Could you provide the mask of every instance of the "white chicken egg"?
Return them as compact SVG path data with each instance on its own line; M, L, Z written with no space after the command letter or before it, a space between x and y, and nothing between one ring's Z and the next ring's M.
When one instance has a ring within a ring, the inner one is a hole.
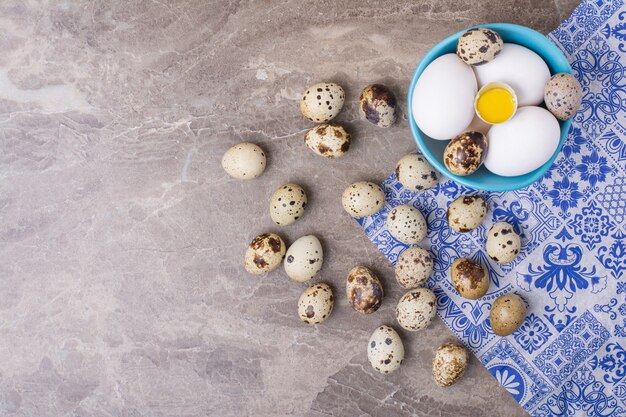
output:
M412 99L412 113L417 125L423 133L434 139L443 140L449 140L464 130L470 123L475 115L473 105L477 89L477 81L472 69L462 61L454 54L445 54L435 60L427 66L419 78L414 89Z

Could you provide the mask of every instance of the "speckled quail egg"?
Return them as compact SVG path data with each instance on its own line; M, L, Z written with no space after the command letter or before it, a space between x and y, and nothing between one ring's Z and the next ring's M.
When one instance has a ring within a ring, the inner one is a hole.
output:
M436 297L433 291L427 288L419 288L408 291L399 301L396 308L396 317L399 325L406 330L411 331L417 331L425 328L430 324L436 313Z
M303 115L310 120L317 123L325 123L333 119L339 113L343 106L344 102L344 91L342 87L334 83L319 83L308 87L300 102L300 108Z
M488 145L487 137L482 133L474 131L468 131L458 135L449 142L444 151L444 163L448 170L453 174L461 176L467 176L477 171L484 161L487 153Z
M346 283L346 288L347 298L349 303L356 312L363 314L370 314L378 310L382 302L384 295L383 289L379 279L371 270L363 266L356 266L349 272Z
M489 276L483 267L479 264L466 258L461 258L454 261L451 267L451 278L454 286L461 296L467 299L475 300L485 295L489 287Z
M388 88L383 85L377 84L373 84L364 88L360 95L359 106L359 110L361 117L380 127L386 128L391 126L396 121L396 112L397 102L394 94Z
M433 255L428 251L416 246L412 246L402 252L398 258L395 265L395 277L400 286L407 289L417 287L421 285L431 276L433 269Z
M321 244L317 237L312 235L308 235L299 238L289 247L285 255L284 267L287 274L293 281L303 282L307 281L316 275L322 267L323 261L323 252Z
M365 181L360 181L349 185L344 191L342 197L342 204L345 211L352 216L359 218L369 216L379 211L384 205L385 199L385 195L382 189L377 185L373 183Z
M298 304L298 313L302 321L311 324L317 324L326 320L333 310L334 301L333 292L330 286L325 283L317 283L304 290L299 299Z
M514 260L520 252L521 246L521 241L519 236L515 231L512 225L506 222L496 222L491 228L488 233L486 241L486 251L490 258L496 262L501 264L508 263Z
M400 205L395 207L389 212L386 224L389 232L394 238L403 243L411 245L421 242L427 236L427 226L424 217L418 209L409 205Z
M405 353L403 343L398 333L391 327L386 325L382 325L373 332L368 343L368 360L374 369L381 373L387 374L396 371L403 362Z
M450 228L458 232L465 233L476 229L483 221L487 212L487 205L484 199L479 196L460 196L453 201L448 208L446 217Z
M235 145L227 150L222 159L222 166L228 175L237 179L248 180L259 177L263 173L266 166L266 156L263 150L258 145L251 143L245 142Z
M398 180L402 185L405 188L412 191L420 191L431 188L436 185L439 178L439 175L430 164L422 155L416 154L408 154L401 158L396 165L395 171Z
M517 295L512 293L508 293L499 297L494 302L490 314L490 318L491 326L495 334L502 336L510 335L520 327L524 320L526 312L526 306L523 300Z
M573 75L566 73L560 73L551 77L544 89L544 99L547 109L556 117L562 120L566 120L574 116L581 104L582 100L582 89L580 83Z
M329 158L337 158L343 156L349 149L351 142L351 137L344 127L338 124L330 123L332 124L322 124L313 128L306 133L304 139L305 143L310 150L319 155Z
M255 237L248 246L244 258L244 266L248 272L255 275L259 275L276 269L280 264L286 252L286 245L282 238L276 234L272 233L266 233Z
M307 197L305 191L298 184L288 183L277 189L273 194L270 201L270 214L273 221L278 225L284 226L292 224L303 215L307 202Z
M469 357L467 350L463 347L459 345L451 343L444 343L435 352L433 360L433 365L432 372L435 383L441 387L447 387L458 381L465 371L468 363Z
M499 34L491 29L483 28L474 28L465 32L458 40L456 53L459 58L469 65L480 65L488 62L494 59L503 49L503 40Z

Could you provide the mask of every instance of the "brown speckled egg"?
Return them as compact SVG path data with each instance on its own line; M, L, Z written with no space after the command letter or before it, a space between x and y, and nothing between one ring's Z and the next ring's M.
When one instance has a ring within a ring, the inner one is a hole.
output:
M346 283L346 288L347 298L349 303L356 312L363 314L370 314L378 310L382 302L384 295L382 286L378 278L367 268L363 266L357 266L349 272Z
M487 212L487 205L484 199L479 196L460 196L453 201L448 208L446 216L450 228L458 232L465 233L473 230L479 226L483 221Z
M520 327L524 320L526 312L526 306L523 300L515 294L511 293L498 297L494 302L490 314L490 318L491 326L495 334L502 336L510 335Z
M431 276L433 269L433 256L429 251L413 245L401 253L396 262L395 267L395 277L400 286L407 289L417 287L421 285Z
M469 131L460 134L449 142L444 151L444 164L452 174L463 176L469 175L476 171L482 164L486 156L488 146L488 142L486 136L479 132Z
M485 295L489 287L489 275L481 265L466 258L461 258L454 261L451 267L451 278L454 286L461 296L467 299L475 300Z
M455 383L462 376L466 369L469 357L466 349L459 345L451 343L445 343L436 350L433 360L432 372L435 383L441 387L447 387Z
M500 53L503 48L503 41L500 35L496 32L490 29L484 28L475 28L465 32L458 40L456 53L459 58L469 65L480 65L488 62L492 60Z
M544 89L544 99L547 109L556 117L562 120L566 120L574 116L581 104L582 100L582 89L580 83L573 75L566 73L560 73L551 77Z
M404 348L401 338L395 330L389 326L383 325L375 329L368 342L368 360L374 369L381 373L387 374L396 371L402 363L405 355Z
M519 236L515 231L512 225L506 222L497 222L492 226L487 235L486 244L486 251L490 258L496 262L501 264L508 263L514 260L520 252L521 246L521 241Z
M304 139L305 143L310 150L319 155L329 158L337 158L343 156L349 149L351 142L351 137L344 127L338 124L333 123L329 124L322 124L313 128L306 133Z
M397 102L395 96L388 88L383 85L377 84L373 84L366 87L361 93L359 103L359 110L361 117L380 127L386 128L391 126L396 121L396 112Z
M289 183L282 186L275 191L271 197L270 202L270 215L275 224L283 226L292 224L301 217L304 213L305 208L308 201L305 191L297 184Z
M286 252L286 245L282 238L276 234L272 233L266 233L255 237L249 245L244 256L244 265L246 270L251 274L258 275L274 270L279 266Z
M408 154L401 158L397 164L395 170L397 178L404 188L413 191L420 191L431 188L436 185L439 178L439 175L423 155L417 154Z
M406 330L411 331L416 331L424 329L429 325L436 314L436 297L433 291L427 288L419 288L408 291L399 301L396 308L396 317L399 325Z
M317 324L326 320L333 310L334 301L333 292L329 285L325 283L318 283L307 288L300 297L298 303L298 313L302 321L309 324Z
M385 195L382 189L377 185L371 182L363 181L359 181L348 186L344 191L342 197L342 203L344 210L354 217L359 218L369 216L377 212L384 207Z
M411 245L419 243L427 236L427 226L424 217L419 210L412 206L404 204L395 207L389 212L386 224L388 230L394 238L403 243Z
M317 123L325 123L333 119L339 113L343 106L344 102L344 91L342 87L334 83L318 83L307 88L300 102L300 108L303 115L310 120Z
M289 278L298 282L304 282L314 277L322 268L324 258L321 244L318 238L314 234L301 237L291 244L285 255L284 269Z

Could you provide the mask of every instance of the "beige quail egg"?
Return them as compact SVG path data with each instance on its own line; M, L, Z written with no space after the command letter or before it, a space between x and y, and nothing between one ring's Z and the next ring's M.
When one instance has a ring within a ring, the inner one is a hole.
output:
M418 288L409 291L401 298L396 307L396 317L399 325L406 330L411 331L417 331L425 328L430 324L436 313L436 297L433 291L427 288Z
M298 303L298 313L302 321L311 324L317 324L326 320L333 310L334 301L333 292L329 285L325 283L318 283L307 288L300 297Z
M290 246L285 255L284 269L287 274L293 281L303 282L307 281L316 275L322 267L323 261L323 252L321 244L317 237L312 235L308 235L299 238Z
M382 302L384 295L383 289L379 279L374 273L364 266L356 266L349 272L346 283L346 288L347 298L349 303L356 312L363 314L370 314L378 310Z
M303 115L310 120L317 123L325 123L333 119L339 113L343 106L344 102L344 91L342 87L334 83L319 83L308 87L300 102L300 108Z
M435 383L441 387L447 387L455 383L462 376L466 369L469 358L467 350L463 347L459 345L451 343L444 343L435 352L433 360L433 367L432 372Z
M270 214L273 221L278 225L284 226L292 224L303 215L307 202L307 197L305 191L298 184L288 183L277 189L273 194L270 201Z
M408 154L401 158L397 164L395 170L397 178L404 188L413 191L420 191L431 188L436 185L439 178L439 174L434 169L428 161L421 154Z
M495 334L502 336L510 335L520 327L524 320L526 312L526 306L523 300L515 294L511 293L498 297L494 302L490 314L490 318L491 326Z
M285 254L286 246L282 238L276 234L272 233L266 233L255 237L249 245L244 256L244 265L246 270L251 274L258 275L274 270L279 266Z
M345 211L352 216L359 218L369 216L379 211L384 205L385 199L385 195L382 189L377 185L373 183L364 181L360 181L349 185L344 191L342 197L342 204Z
M412 246L401 253L396 262L395 267L395 277L400 286L407 289L417 287L421 285L431 276L433 269L433 258L431 252L416 246Z
M386 224L391 235L400 242L411 245L421 242L427 236L427 228L425 220L423 216L419 210L409 205L400 205L395 207L389 212Z
M496 222L491 228L488 233L486 241L486 251L489 257L496 262L501 264L508 263L514 260L520 252L521 246L521 241L519 236L515 231L512 225L506 222Z
M475 300L485 295L489 287L489 276L485 270L481 265L466 258L461 258L454 261L451 267L451 278L454 286L461 296L467 299Z
M394 94L388 88L383 85L377 84L373 84L364 88L361 93L359 103L359 110L361 117L380 127L386 128L391 126L396 121L396 112L397 102Z
M551 77L544 89L544 99L546 106L551 113L559 119L564 120L570 119L578 110L582 101L582 89L580 83L573 75L566 73L560 73Z
M349 149L351 142L351 137L344 127L338 124L330 123L332 124L322 124L313 128L306 133L304 139L305 143L310 150L319 155L329 158L337 158L343 156Z
M453 174L461 176L467 176L477 171L484 161L487 153L488 145L487 137L482 133L474 131L468 131L458 135L449 142L444 151L444 163L448 170Z
M374 369L381 373L387 374L396 371L403 362L405 353L402 341L398 333L391 327L386 325L382 325L373 332L368 343L368 360Z
M469 65L480 65L488 62L494 59L503 49L503 41L500 35L496 32L490 29L484 28L474 28L465 32L458 40L456 53L459 58Z
M248 180L259 177L263 173L266 166L266 156L263 150L256 144L244 142L236 145L227 150L222 159L222 166L228 175L237 179Z
M487 205L484 199L479 196L460 196L453 201L448 208L446 217L450 228L458 232L465 233L476 229L483 221L487 212Z

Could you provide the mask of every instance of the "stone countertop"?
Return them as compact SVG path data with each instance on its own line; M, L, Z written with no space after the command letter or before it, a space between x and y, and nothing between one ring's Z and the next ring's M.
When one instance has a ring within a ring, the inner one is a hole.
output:
M370 333L381 323L394 323L394 306L403 291L394 283L392 267L341 208L340 195L345 186L356 180L382 181L392 170L397 159L415 149L406 118L406 93L411 75L422 54L443 37L470 25L498 21L521 23L546 33L568 16L576 5L575 0L537 1L295 1L156 1L69 2L34 5L4 0L0 5L0 341L0 414L4 416L367 416L521 416L526 414L473 356L465 377L448 390L435 387L430 374L432 351L441 343L455 338L439 319L419 334L401 333L408 354L399 372L385 377L372 370L365 356ZM247 275L243 267L243 251L254 235L277 230L289 243L305 233L319 235L327 255L320 277L336 289L335 311L323 325L307 326L296 315L296 302L305 285L289 281L282 269L261 278ZM346 124L354 137L353 148L341 160L326 160L305 149L303 134L311 125L299 112L298 101L305 86L323 80L339 82L346 90L346 105L337 120ZM381 277L388 297L379 311L370 316L358 316L346 303L343 286L348 270L360 263L371 266ZM372 81L384 83L395 91L402 109L399 123L386 131L358 119L357 105L359 90ZM225 149L240 141L258 142L269 154L267 171L257 180L242 183L227 176L219 164ZM289 180L305 186L310 201L305 217L286 229L272 225L267 206L272 190Z

